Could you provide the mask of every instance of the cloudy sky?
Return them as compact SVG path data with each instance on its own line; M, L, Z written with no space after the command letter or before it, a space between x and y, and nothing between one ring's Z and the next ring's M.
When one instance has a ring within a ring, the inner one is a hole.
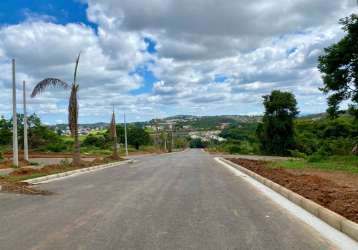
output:
M110 121L111 104L115 104L118 112L126 111L130 121L138 121L178 114L203 115L232 114L262 114L262 96L275 89L291 91L296 95L301 113L306 114L325 111L326 105L325 97L318 89L322 84L320 75L316 68L317 58L327 46L337 41L344 35L337 22L341 18L358 11L355 0L179 0L1 0L0 6L0 115L10 116L11 108L11 59L16 58L19 112L21 112L21 82L26 79L28 95L38 81L46 77L56 77L71 82L76 55L81 51L82 55L79 67L80 101L80 122ZM51 89L45 93L29 101L29 111L38 113L46 123L66 123L68 90Z

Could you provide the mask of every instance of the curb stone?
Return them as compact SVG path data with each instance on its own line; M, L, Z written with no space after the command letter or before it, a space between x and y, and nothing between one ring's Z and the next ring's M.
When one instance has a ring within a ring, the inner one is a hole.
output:
M232 162L225 159L219 156L219 159L228 164L237 168L241 171L248 175L253 177L254 179L268 187L302 208L314 215L325 222L329 225L347 235L358 242L358 224L314 202L278 184L273 182L265 177L258 175L261 177L256 177L257 174L252 171Z
M117 166L129 163L133 163L133 160L124 160L126 161L121 161L112 163L95 166L65 172L61 173L44 176L31 179L28 179L21 182L23 182L31 184L37 184L44 181L59 179L60 178L77 174L82 174L84 173L98 170Z

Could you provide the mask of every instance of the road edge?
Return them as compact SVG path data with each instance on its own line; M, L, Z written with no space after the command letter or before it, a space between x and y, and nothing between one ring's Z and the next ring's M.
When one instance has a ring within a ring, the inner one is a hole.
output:
M354 242L358 243L358 224L354 222L349 220L342 216L302 196L262 176L257 174L250 170L232 162L225 159L221 157L215 157L215 160L223 164L227 164L236 169L240 172L247 174L247 175L268 188L288 201L298 206L336 230L351 238Z
M123 161L115 162L107 164L100 165L74 170L61 173L44 176L39 177L31 179L29 179L21 181L22 182L30 184L39 184L44 182L48 182L63 178L63 177L67 177L75 175L79 175L104 169L118 166L123 165L128 163L132 163L135 161L130 159ZM0 192L1 190L1 185L0 187Z

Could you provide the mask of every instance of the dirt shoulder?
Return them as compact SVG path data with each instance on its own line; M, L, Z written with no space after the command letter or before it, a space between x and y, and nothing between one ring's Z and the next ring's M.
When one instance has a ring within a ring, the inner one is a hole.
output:
M16 169L7 176L0 176L0 184L2 187L1 191L19 193L26 194L45 195L50 193L44 190L40 190L32 185L26 183L20 182L27 179L29 179L48 175L66 172L79 169L86 168L98 165L119 161L108 158L104 159L96 159L90 162L88 161L82 161L79 166L74 166L70 163L66 164L58 164L48 165L42 168L22 167ZM119 159L120 161L125 159Z
M72 153L63 153L47 152L43 152L29 151L29 156L30 160L32 158L72 158ZM81 157L84 158L94 158L98 156L94 155L81 154ZM12 158L12 152L6 152L3 154L5 158ZM23 152L21 151L19 151L19 159L22 160L23 158Z
M229 158L229 160L246 168L287 188L345 217L353 221L358 223L358 189L356 185L349 185L350 182L345 183L345 178L342 179L342 173L337 173L323 174L321 170L319 175L317 172L278 169L268 167L269 162L244 159L235 159ZM354 181L355 177L350 181Z

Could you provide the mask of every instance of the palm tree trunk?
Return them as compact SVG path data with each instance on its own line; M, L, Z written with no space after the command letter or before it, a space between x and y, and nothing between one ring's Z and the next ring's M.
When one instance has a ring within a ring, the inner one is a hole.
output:
M113 156L112 156L114 160L118 160L119 158L117 143L117 137L114 137L113 146Z
M81 164L80 147L80 142L79 140L78 129L76 125L74 139L73 157L73 165L78 166Z

